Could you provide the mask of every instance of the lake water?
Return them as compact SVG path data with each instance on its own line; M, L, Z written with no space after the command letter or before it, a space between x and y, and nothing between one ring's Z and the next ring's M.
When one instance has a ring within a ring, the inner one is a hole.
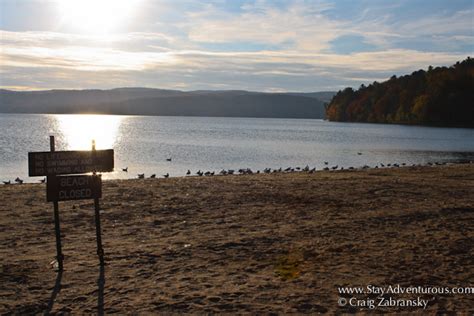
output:
M330 122L318 120L243 118L171 117L119 116L107 115L46 115L0 114L0 181L13 180L18 176L29 182L35 182L41 178L28 178L27 155L28 151L49 151L49 135L54 135L56 140L56 150L90 150L92 138L96 140L97 149L113 148L115 152L115 172L104 174L104 179L117 178L135 178L139 172L148 176L154 173L158 176L168 173L172 176L183 176L189 168L194 174L197 170L218 172L222 169L250 168L255 171L270 168L303 167L307 165L320 169L325 167L324 161L329 162L329 166L345 167L394 163L423 164L430 162L452 162L474 160L474 129L450 128ZM121 171L127 166L128 172Z

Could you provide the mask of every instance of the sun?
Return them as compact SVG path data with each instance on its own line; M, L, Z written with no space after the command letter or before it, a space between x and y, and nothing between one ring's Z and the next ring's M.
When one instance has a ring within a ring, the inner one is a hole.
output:
M69 27L85 33L101 35L106 34L114 30L123 26L128 18L130 18L133 11L137 7L138 0L62 0L57 2L62 24Z
M126 116L84 114L80 115L75 115L55 115L54 117L58 123L59 129L67 144L67 148L70 150L89 150L91 147L91 141L96 140L97 149L113 148L115 143L119 137L119 129Z

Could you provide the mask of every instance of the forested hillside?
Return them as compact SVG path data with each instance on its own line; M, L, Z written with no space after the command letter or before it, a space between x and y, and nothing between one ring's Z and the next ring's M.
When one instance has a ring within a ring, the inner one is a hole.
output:
M375 82L367 87L363 85L355 92L351 87L337 93L326 108L327 119L334 121L366 122L412 124L447 126L459 126L474 127L474 59L469 58L450 67L440 67L434 68L430 66L427 71L421 70L416 71L411 74L400 77L392 76L388 81L381 83Z

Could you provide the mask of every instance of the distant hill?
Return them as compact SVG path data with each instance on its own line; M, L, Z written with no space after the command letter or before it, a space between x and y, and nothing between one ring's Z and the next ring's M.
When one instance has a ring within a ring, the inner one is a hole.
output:
M327 107L326 113L328 120L336 121L390 123L474 127L474 60L469 58L450 67L440 67L434 68L430 66L427 71L419 70L407 75L398 78L394 76L381 84L376 82L366 87L362 85L356 92L351 87L337 93Z
M169 90L142 88L119 88L108 90L55 90L22 92L6 90L0 90L0 113L50 113L55 114L92 113L140 115L187 116L214 116L247 117L308 118L325 118L325 112L324 103L328 101L331 92L311 93L264 93L235 90L219 91L193 91L187 92L176 90Z
M315 98L323 102L328 103L329 103L334 96L335 94L335 92L331 91L324 91L320 92L316 92L304 93L293 92L285 93L289 95L302 96Z

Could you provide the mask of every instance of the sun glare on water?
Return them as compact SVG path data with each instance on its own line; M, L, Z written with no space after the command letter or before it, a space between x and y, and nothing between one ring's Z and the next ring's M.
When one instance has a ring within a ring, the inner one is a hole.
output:
M91 150L92 140L95 140L97 149L109 149L113 147L118 138L118 132L123 116L103 115L57 115L56 118L59 126L59 130L63 135L67 145L67 150Z
M139 0L62 0L57 2L59 12L63 25L77 29L77 30L91 34L100 35L106 34L111 31L122 26L129 17L138 4Z

